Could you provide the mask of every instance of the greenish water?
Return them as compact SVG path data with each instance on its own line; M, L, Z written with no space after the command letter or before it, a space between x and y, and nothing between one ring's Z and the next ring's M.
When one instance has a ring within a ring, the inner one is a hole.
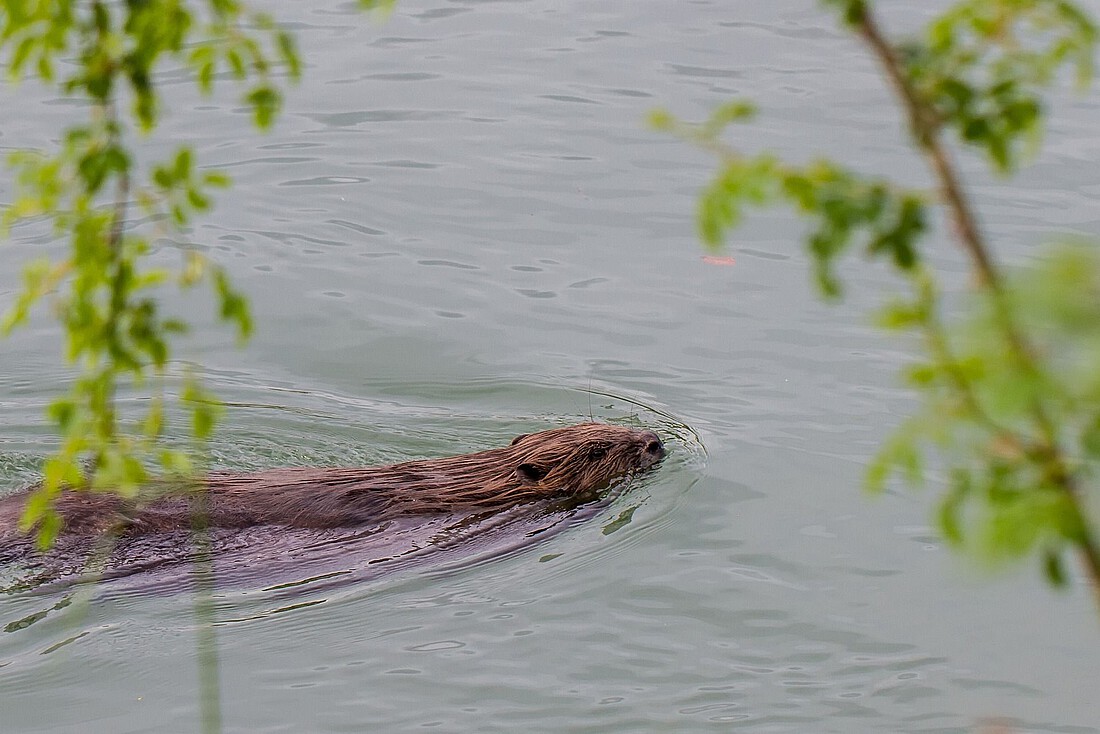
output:
M383 26L372 25L348 4L300 4L279 12L299 35L307 72L274 134L245 136L245 115L228 92L206 100L172 76L164 140L193 143L203 161L228 170L236 185L188 236L223 262L253 299L259 333L242 352L222 330L200 328L181 355L206 365L206 382L232 405L211 452L224 468L387 462L501 446L518 433L593 417L648 426L668 439L672 453L659 472L591 517L514 552L448 556L447 563L342 585L273 589L260 583L219 592L214 608L226 732L537 731L957 732L1001 716L1021 732L1098 732L1100 711L1094 692L1100 635L1086 594L1048 592L1031 571L989 579L950 556L928 525L930 495L896 493L873 501L859 494L861 470L879 441L911 405L893 377L908 353L868 327L865 307L895 285L882 270L853 262L847 303L825 308L811 294L796 220L780 211L754 216L731 242L732 267L704 263L693 232L694 195L712 168L703 155L643 128L644 113L657 104L694 118L732 95L755 98L764 112L738 142L800 160L828 151L863 169L924 183L921 165L900 141L900 121L871 63L813 3L409 2ZM194 599L184 590L106 588L0 597L0 732L197 731L199 714ZM1043 156L1015 183L992 180L967 160L986 225L1018 262L1046 235L1098 232L1096 96L1057 100ZM0 345L0 492L24 486L53 441L41 409L65 383L52 326L43 319ZM4 91L3 149L44 144L77 110L26 85ZM0 304L18 285L18 265L50 240L30 225L2 247ZM960 288L963 264L945 241L932 256ZM205 305L181 300L174 305L206 324ZM916 11L890 8L894 27L917 22Z

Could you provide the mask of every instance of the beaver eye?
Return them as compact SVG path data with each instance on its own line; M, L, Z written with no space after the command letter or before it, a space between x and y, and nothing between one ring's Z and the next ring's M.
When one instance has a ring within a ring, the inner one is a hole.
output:
M607 453L606 447L600 446L594 446L589 452L589 458L597 460L602 459Z

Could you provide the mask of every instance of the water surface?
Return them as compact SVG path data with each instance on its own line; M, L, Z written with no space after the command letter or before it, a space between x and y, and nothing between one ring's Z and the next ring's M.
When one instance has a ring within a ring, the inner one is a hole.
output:
M796 162L824 152L913 184L928 183L919 161L900 141L900 117L868 57L813 3L597 2L405 0L385 25L370 23L348 3L302 3L279 11L299 36L307 70L273 134L245 134L245 113L229 92L203 99L177 74L167 79L171 108L149 158L186 139L205 163L228 171L236 184L187 236L225 264L252 299L259 331L242 352L224 330L200 328L180 355L204 363L207 383L231 404L211 460L226 468L396 461L500 446L518 433L594 418L650 426L668 439L674 453L656 475L586 518L515 552L459 555L454 562L341 584L278 588L258 583L219 593L215 601L226 732L535 731L958 732L997 716L1026 732L1097 733L1097 622L1086 594L1048 592L1032 568L990 580L951 556L928 525L932 494L893 493L874 502L859 493L861 471L882 437L912 405L894 379L909 347L873 332L865 308L898 286L883 269L853 262L846 303L826 308L813 298L797 220L782 210L753 216L732 238L732 267L705 263L693 231L694 197L713 167L703 153L644 129L643 115L657 104L694 118L734 95L754 98L763 114L735 138L749 150L771 148ZM195 624L190 593L112 592L108 587L0 597L0 722L14 732L184 731L198 729ZM1048 235L1098 232L1096 97L1059 99L1043 156L1014 183L991 179L964 158L989 230L1017 263ZM0 492L27 484L56 440L42 422L42 409L66 382L52 327L43 319L0 345ZM3 149L46 144L78 109L27 86L2 93L9 118L0 134ZM28 225L4 245L0 302L12 297L20 263L49 241L48 234ZM957 286L965 264L940 235L931 256ZM894 26L913 25L925 11L886 7ZM178 301L202 325L211 319L202 301ZM158 256L174 258L178 245L163 240Z

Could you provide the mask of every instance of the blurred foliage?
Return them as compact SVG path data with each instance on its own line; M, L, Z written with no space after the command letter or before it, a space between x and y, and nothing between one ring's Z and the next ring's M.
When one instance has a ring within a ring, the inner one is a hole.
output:
M20 151L10 157L16 192L0 216L3 237L21 222L50 220L63 255L34 260L23 269L23 288L0 320L0 335L26 323L35 304L46 299L64 334L65 356L78 372L68 391L50 404L46 413L61 434L61 446L45 460L43 482L28 501L22 524L26 531L36 530L40 547L49 547L62 527L52 503L63 489L114 492L132 500L153 474L193 479L196 469L193 452L163 447L171 392L166 386L173 345L189 328L187 321L164 314L161 301L166 285L190 290L204 281L212 287L220 320L230 323L242 343L253 331L248 299L235 289L226 271L192 246L179 244L180 262L175 268L151 264L154 238L181 234L194 217L211 208L211 190L229 185L227 176L198 165L191 147L180 144L166 160L141 171L135 163L134 135L153 133L162 114L161 78L186 72L204 95L212 92L216 81L231 80L241 88L241 98L257 129L268 129L282 107L281 83L297 81L302 66L294 37L269 16L237 0L128 0L124 2L57 0L0 0L0 60L13 84L35 79L60 95L83 103L87 119L58 132L55 149ZM203 731L221 730L216 658L213 647L211 587L199 599L202 712ZM222 411L219 402L188 369L174 398L190 416L190 433L200 444L210 436ZM123 416L117 396L124 388L146 407ZM394 0L358 0L361 8L389 12ZM199 553L200 582L211 574L209 554ZM199 551L206 539L198 533Z
M1100 257L1091 246L1065 245L1051 250L1032 266L1015 271L1005 282L1010 314L1027 339L1032 359L1024 365L1011 338L1001 326L1000 307L984 288L968 294L959 318L948 326L938 309L939 298L929 273L918 276L918 297L889 304L879 315L884 328L920 332L925 345L924 360L906 368L905 380L924 397L918 412L906 420L868 469L868 482L873 489L882 489L890 473L901 468L913 484L922 481L925 447L935 448L939 466L946 468L946 488L937 514L944 537L994 563L1039 553L1050 581L1060 584L1066 579L1060 562L1065 549L1092 542L1087 506L1100 453L1100 271Z
M1100 582L1100 549L1089 505L1096 502L1095 471L1100 461L1100 258L1091 244L1065 244L1048 248L1030 264L1006 275L997 267L991 245L980 231L943 137L979 152L996 175L1010 175L1037 150L1044 116L1043 91L1071 77L1082 90L1091 82L1097 38L1096 26L1077 5L1059 0L962 0L932 20L921 35L894 43L879 30L872 3L865 0L825 0L839 15L842 24L867 43L907 115L912 142L929 165L938 191L920 191L856 173L825 159L798 167L768 154L746 154L724 141L730 125L752 118L752 106L740 100L721 106L702 123L684 123L661 109L651 114L651 126L682 137L719 157L720 171L700 195L697 217L701 239L712 249L720 248L747 208L786 202L810 221L807 245L820 291L829 298L840 295L839 257L852 249L886 258L908 285L911 295L884 306L878 318L884 328L916 334L924 348L921 361L906 368L905 379L921 396L920 406L886 442L868 469L868 486L880 491L897 471L915 485L927 474L945 479L937 517L945 539L993 563L1037 556L1050 583L1065 584L1064 552L1076 551L1094 589ZM947 316L935 274L920 257L934 207L943 207L957 241L974 266L974 289Z
M827 298L841 295L842 287L834 269L837 258L854 245L870 256L887 256L900 270L911 271L918 263L916 242L926 229L926 196L918 192L896 189L888 181L866 179L825 158L801 167L786 165L768 153L745 157L722 144L720 137L729 122L751 119L755 110L740 100L719 107L706 122L687 126L661 110L651 114L649 123L657 129L675 132L705 148L716 150L724 160L721 171L699 196L697 219L701 238L710 248L720 249L729 231L740 223L746 206L765 206L785 200L811 221L812 229L807 241L814 260L817 285Z
M179 267L151 266L151 238L180 232L194 216L210 209L212 190L230 184L223 174L199 169L190 146L179 145L167 161L138 170L132 148L134 133L151 134L162 113L156 74L170 64L189 68L202 92L209 93L219 73L244 85L243 99L260 129L269 126L282 101L274 76L295 80L301 67L293 39L266 14L253 12L234 0L215 0L196 8L171 0L126 3L6 0L0 4L0 56L14 84L33 77L65 96L86 101L87 119L62 131L57 149L20 151L10 156L16 193L0 220L6 237L21 220L51 220L56 239L67 242L63 256L35 259L24 267L23 288L5 312L0 327L4 336L27 321L34 304L47 299L65 335L65 357L78 371L68 391L51 403L46 412L62 436L61 446L45 460L43 483L30 499L23 521L24 529L37 528L40 546L48 546L60 528L60 519L52 510L52 500L64 487L117 492L132 498L153 472L189 477L194 465L188 451L158 446L167 429L165 380L175 339L189 331L186 321L163 314L160 289L173 283L187 290L206 280L213 286L221 319L232 324L242 342L253 330L247 299L235 290L225 271L192 247L182 246ZM210 436L221 408L190 371L176 396L191 418L192 436L201 440ZM144 410L123 419L115 396L124 388L146 397ZM152 225L138 227L130 220L135 214ZM130 112L119 112L125 100Z
M46 299L65 336L65 357L78 371L68 391L51 403L46 412L62 436L61 446L44 461L44 481L29 501L23 524L26 530L37 529L40 546L49 546L61 526L51 503L63 488L118 492L132 498L153 473L188 477L196 470L191 452L163 447L170 398L166 383L175 342L190 329L187 321L164 314L161 304L166 286L190 289L204 282L211 285L219 318L232 325L242 343L253 331L248 299L235 289L227 273L193 246L179 245L179 266L152 265L152 239L181 233L194 217L210 209L212 190L230 185L227 176L199 165L190 146L180 145L166 160L140 171L134 160L135 134L152 134L161 116L163 100L158 84L164 73L188 72L201 92L210 95L216 81L229 80L240 86L242 102L259 130L269 128L282 106L281 84L298 80L301 64L294 37L267 14L236 0L114 2L58 0L1 0L0 5L0 60L13 84L35 79L60 95L85 102L86 119L59 132L55 149L18 151L9 157L15 185L13 200L4 206L0 224L5 239L20 222L51 220L56 241L67 243L61 256L35 259L24 267L22 290L5 310L0 326L3 335L26 323L35 304ZM219 404L189 369L173 396L190 417L190 435L201 441L209 437L221 412ZM121 388L130 391L146 408L123 417L116 398ZM361 7L388 10L390 0L361 0Z
M931 114L954 130L960 140L983 151L998 173L1011 173L1019 164L1022 153L1036 150L1042 119L1041 91L1052 83L1061 68L1071 66L1079 86L1085 88L1092 79L1097 27L1072 3L1060 1L970 0L957 5L930 24L924 37L900 45L898 50L910 83Z

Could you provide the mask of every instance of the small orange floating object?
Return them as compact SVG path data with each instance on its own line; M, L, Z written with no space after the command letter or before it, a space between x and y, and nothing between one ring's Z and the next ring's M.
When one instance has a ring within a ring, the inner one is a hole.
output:
M734 258L730 256L714 256L708 255L702 257L703 262L713 265L726 266L731 266L735 264Z

